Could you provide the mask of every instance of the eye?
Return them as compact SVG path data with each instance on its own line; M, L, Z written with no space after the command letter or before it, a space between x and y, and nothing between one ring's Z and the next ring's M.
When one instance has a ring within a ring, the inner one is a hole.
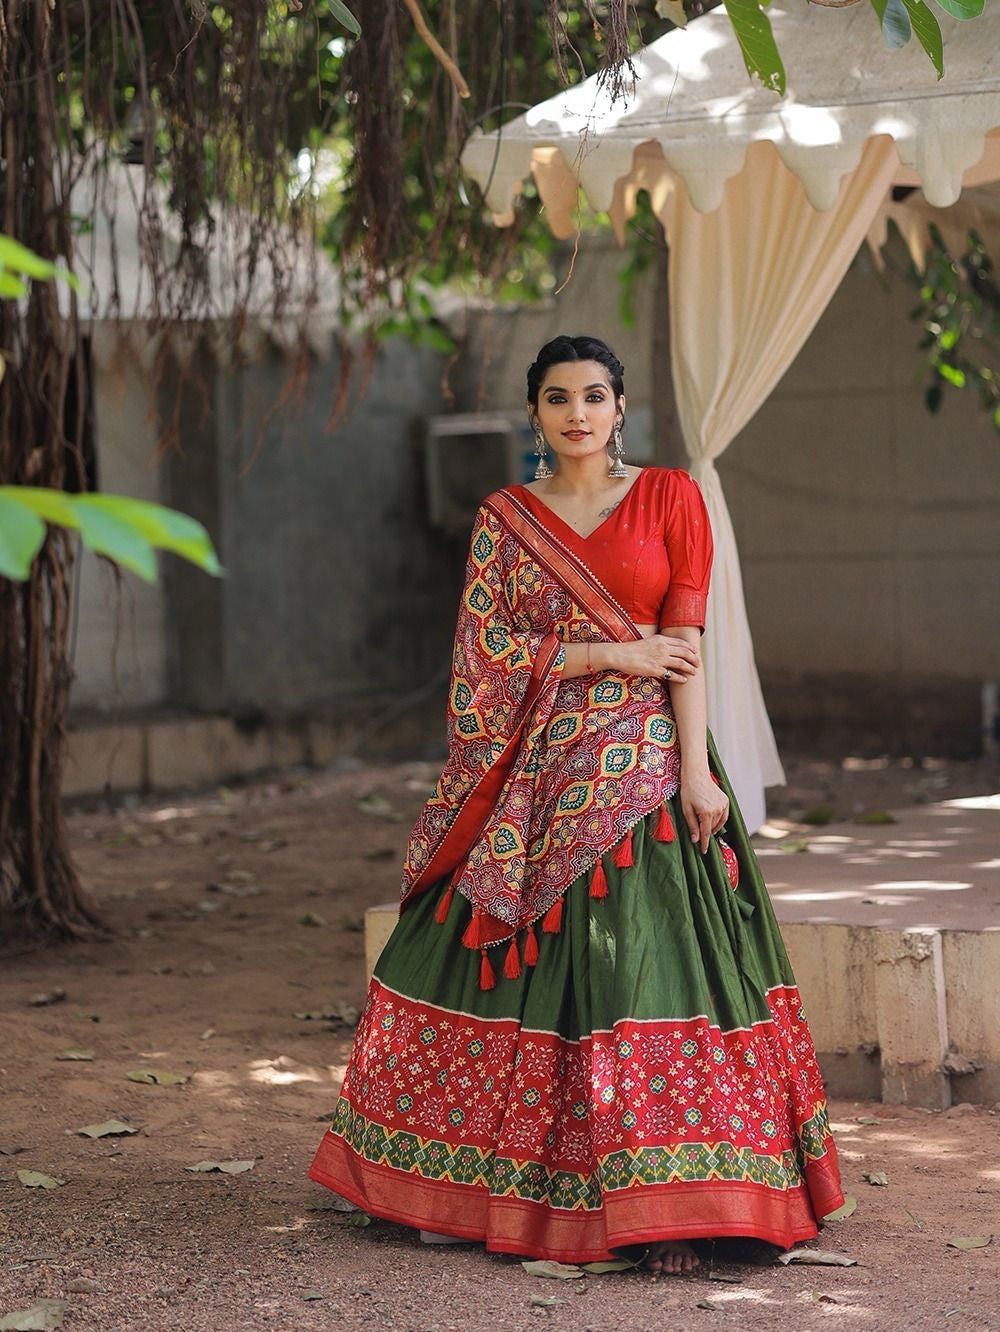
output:
M550 404L556 404L566 401L564 395L553 393L547 396L546 401Z
M595 391L588 395L588 400L592 401L601 402L605 401L605 395L600 391Z

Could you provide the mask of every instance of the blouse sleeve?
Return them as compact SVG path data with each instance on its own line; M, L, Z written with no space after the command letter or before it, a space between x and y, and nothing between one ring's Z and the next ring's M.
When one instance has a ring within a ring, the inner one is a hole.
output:
M659 625L661 630L670 626L696 626L704 632L706 603L712 563L713 545L710 523L699 486L687 472L678 469L671 472L665 491L665 538L670 571L669 588L660 610Z

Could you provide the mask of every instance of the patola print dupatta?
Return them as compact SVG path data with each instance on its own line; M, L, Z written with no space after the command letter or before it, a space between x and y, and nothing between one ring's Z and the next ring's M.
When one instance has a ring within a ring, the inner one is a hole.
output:
M541 918L545 929L557 929L563 891L613 847L628 854L631 828L678 790L680 759L669 698L661 681L606 671L562 681L563 642L635 641L640 631L581 560L560 543L515 496L503 490L489 497L479 509L472 534L457 627L447 714L449 759L409 838L403 876L403 907L416 895L451 875L439 916L442 920L453 890L470 900L474 912L463 942L479 949L508 939ZM591 891L601 895L603 875L598 864ZM663 837L674 835L667 821Z

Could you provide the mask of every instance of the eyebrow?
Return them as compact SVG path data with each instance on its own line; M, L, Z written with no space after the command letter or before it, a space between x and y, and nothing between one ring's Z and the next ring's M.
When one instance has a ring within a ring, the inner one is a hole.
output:
M589 391L595 389L600 389L607 390L609 386L603 383L594 383L584 387L584 391ZM554 392L567 393L567 390L558 386L550 385L545 388L544 392L549 393Z

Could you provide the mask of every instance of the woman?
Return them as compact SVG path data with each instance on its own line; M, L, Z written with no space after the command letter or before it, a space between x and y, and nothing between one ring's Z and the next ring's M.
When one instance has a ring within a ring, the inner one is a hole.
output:
M699 654L712 550L708 520L697 486L685 471L624 466L621 435L626 405L622 367L603 341L560 336L544 346L528 372L528 406L540 461L534 485L510 487L486 498L474 522L448 700L448 763L411 836L405 862L402 916L376 968L333 1123L320 1145L309 1174L370 1212L445 1236L482 1240L489 1249L567 1261L604 1260L624 1246L641 1245L651 1271L688 1272L698 1261L689 1240L707 1236L752 1235L784 1247L817 1233L817 1220L843 1202L812 1040L750 843L706 729L705 689Z

